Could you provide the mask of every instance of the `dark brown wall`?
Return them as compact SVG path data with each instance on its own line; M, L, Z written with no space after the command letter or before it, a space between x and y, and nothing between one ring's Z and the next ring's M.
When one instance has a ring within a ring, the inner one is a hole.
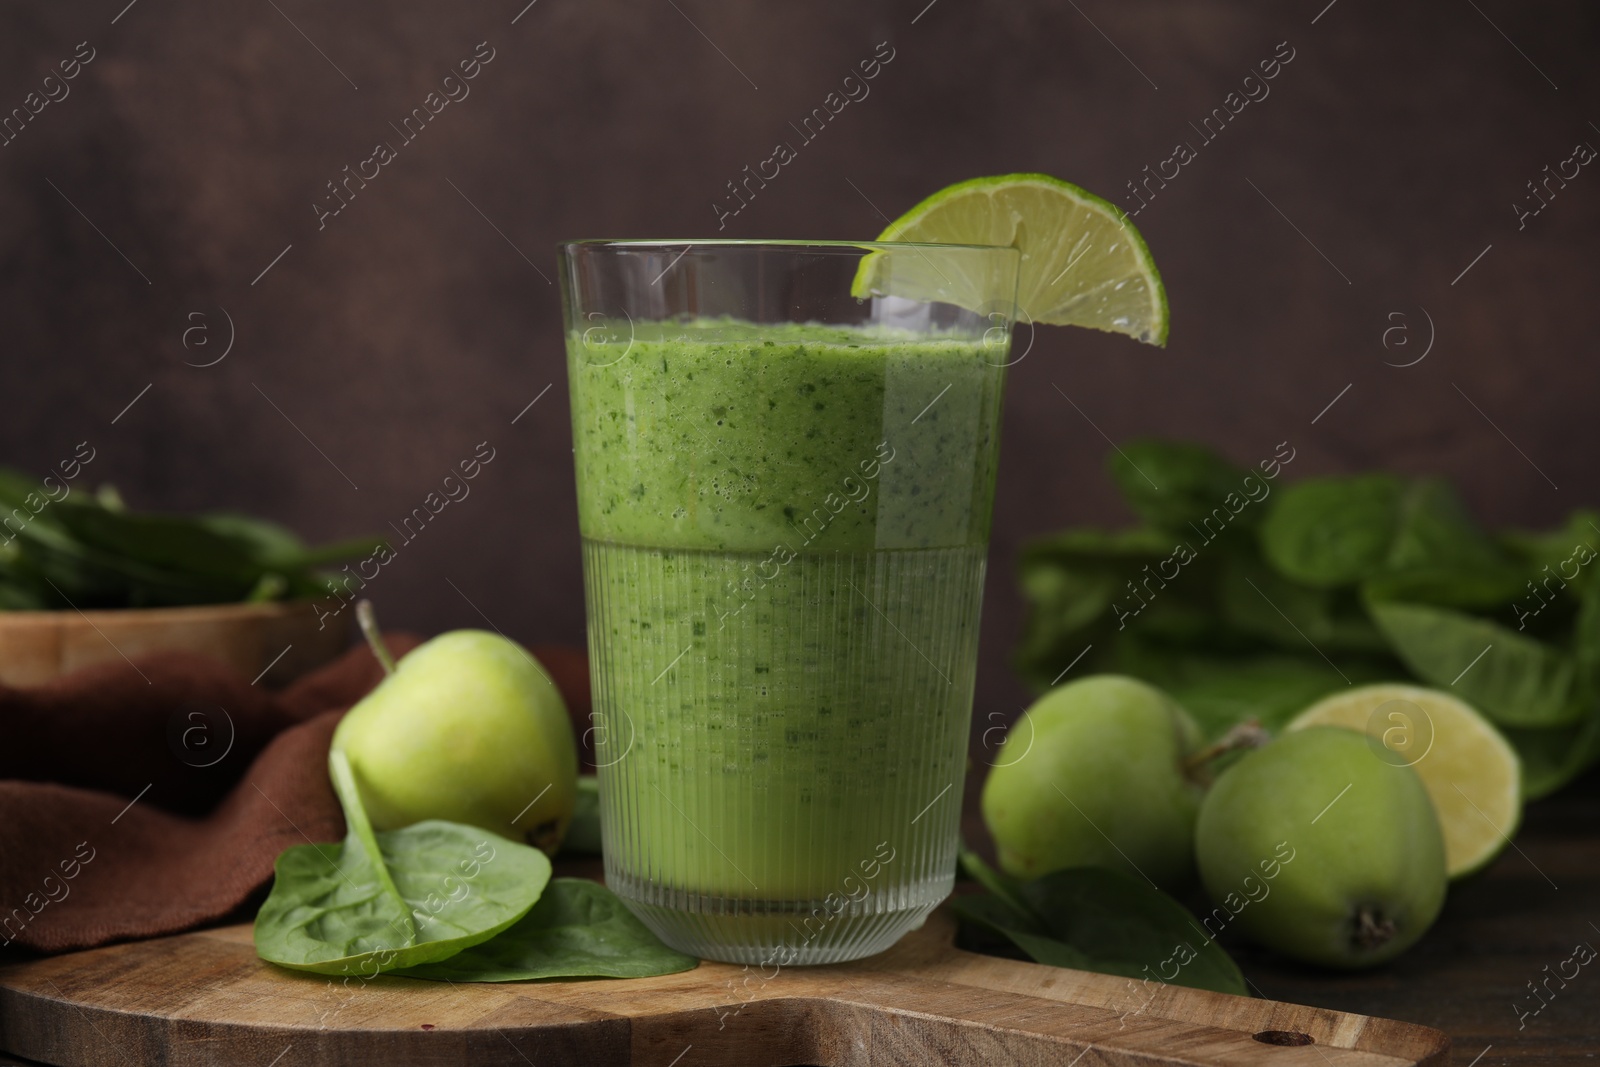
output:
M710 0L538 0L512 24L524 2L367 4L97 0L0 14L0 109L12 109L85 39L96 57L0 154L0 461L43 472L87 438L99 452L88 475L113 482L138 506L259 510L321 539L387 528L486 439L497 458L371 588L388 625L433 630L490 621L524 641L580 640L583 614L552 243L576 236L694 237L714 234L724 183L757 162L884 40L895 50L865 99L849 106L722 233L740 237L861 238L940 185L979 174L1041 169L1136 206L1124 184L1189 140L1199 153L1137 218L1167 278L1175 326L1166 352L1076 331L1044 330L1011 379L979 709L1013 711L1022 697L1003 666L1020 619L1010 561L1024 539L1070 522L1122 520L1101 469L1107 440L1154 433L1200 438L1250 462L1291 441L1296 475L1388 465L1460 478L1473 505L1495 521L1537 524L1596 499L1594 303L1600 168L1588 167L1520 230L1512 203L1581 139L1599 145L1595 9L1581 4L1308 2L1276 3L961 0L777 5ZM464 101L450 105L321 231L312 205L413 107L484 40L495 50ZM1295 57L1210 145L1191 128L1285 40Z

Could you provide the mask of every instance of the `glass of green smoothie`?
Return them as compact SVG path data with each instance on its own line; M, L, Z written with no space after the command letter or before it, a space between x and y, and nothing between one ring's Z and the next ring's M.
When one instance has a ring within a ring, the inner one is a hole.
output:
M877 953L919 924L953 887L1005 367L1008 361L1019 255L1015 249L972 244L704 241L574 241L560 250L607 884L668 944L701 957L769 966L835 962ZM972 292L1005 298L976 308Z

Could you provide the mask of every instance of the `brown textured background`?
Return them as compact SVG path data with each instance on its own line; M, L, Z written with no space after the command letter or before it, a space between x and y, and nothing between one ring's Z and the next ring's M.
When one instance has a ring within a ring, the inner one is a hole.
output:
M1288 3L955 0L774 5L722 0L536 0L463 5L93 0L0 13L0 111L10 111L85 39L97 56L0 156L0 461L43 473L87 438L98 451L87 480L111 480L139 507L251 509L322 539L388 528L486 439L496 460L370 588L388 626L429 631L485 622L527 642L580 641L583 613L559 315L551 244L571 237L697 237L717 231L712 202L884 40L896 58L723 232L738 237L861 238L940 185L979 174L1042 169L1131 204L1124 184L1163 157L1282 40L1295 59L1139 217L1171 292L1174 328L1167 352L1076 331L1044 331L1011 378L978 708L1013 713L1024 697L1004 666L1020 620L1011 561L1023 540L1068 523L1123 519L1101 469L1107 440L1156 433L1201 438L1250 463L1287 439L1297 451L1290 475L1389 466L1456 477L1479 512L1496 521L1541 524L1600 496L1592 446L1597 375L1592 338L1600 174L1591 165L1520 233L1511 203L1581 139L1600 145L1599 13L1589 4L1296 2ZM497 50L462 102L451 104L320 233L312 205L346 164L354 166L482 40ZM1427 342L1426 308L1438 335L1428 358L1405 369Z

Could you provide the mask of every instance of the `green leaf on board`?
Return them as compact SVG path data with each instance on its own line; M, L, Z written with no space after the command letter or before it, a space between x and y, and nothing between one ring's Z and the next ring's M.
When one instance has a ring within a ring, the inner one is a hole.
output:
M536 905L520 920L496 937L443 960L402 971L405 976L457 982L497 982L586 977L636 978L670 974L695 968L700 960L667 947L611 891L591 880L559 877L550 882Z
M1001 899L991 894L958 895L951 899L951 907L961 922L981 928L1014 946L1027 960L1051 966L1130 977L1141 977L1137 967L1129 962L1115 959L1099 960L1065 943L1028 929L1020 916Z
M349 829L344 843L293 846L278 857L272 891L256 916L255 945L261 958L286 967L337 975L373 974L445 959L510 927L535 904L551 876L549 860L538 850L473 827L430 819L396 831L374 832L362 807L346 756L333 751L329 763Z
M1247 986L1235 963L1181 904L1137 878L1103 868L1085 867L1060 870L1026 882L990 869L981 859L968 853L962 855L963 866L992 891L987 895L961 895L951 900L958 917L1007 938L1037 962L1248 996Z
M1033 915L1031 907L1023 898L1019 892L1022 880L991 867L975 852L967 848L963 842L958 855L961 871L982 886L1004 906L1012 911L1016 920L1012 925L1043 935L1047 930L1042 918Z

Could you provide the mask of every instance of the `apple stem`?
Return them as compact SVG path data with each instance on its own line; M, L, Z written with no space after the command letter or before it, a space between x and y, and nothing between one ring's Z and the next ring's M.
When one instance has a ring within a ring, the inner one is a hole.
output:
M356 615L359 627L372 653L384 670L386 675L395 673L396 663L383 641L371 602L365 598L356 604Z
M1182 764L1183 774L1191 780L1205 785L1209 780L1208 766L1221 756L1237 750L1264 747L1271 739L1271 735L1261 725L1258 719L1252 717L1235 725L1214 743L1197 751L1185 759Z

